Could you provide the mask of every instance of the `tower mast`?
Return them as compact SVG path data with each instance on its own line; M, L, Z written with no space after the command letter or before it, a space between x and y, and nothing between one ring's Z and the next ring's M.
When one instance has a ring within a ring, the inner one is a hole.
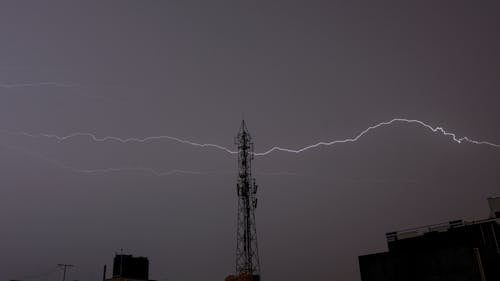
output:
M255 210L257 206L257 187L255 180L252 176L252 170L251 166L253 158L253 144L252 139L246 127L245 121L243 120L235 142L238 147L238 175L237 184L238 206L237 229L236 266L236 272L239 274L247 274L252 276L252 280L260 280L260 268L258 251L257 238L255 219Z

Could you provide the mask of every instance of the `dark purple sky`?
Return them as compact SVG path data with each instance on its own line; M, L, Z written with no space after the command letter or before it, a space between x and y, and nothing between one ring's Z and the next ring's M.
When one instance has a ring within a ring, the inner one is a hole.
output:
M500 2L496 1L363 1L223 1L163 1L50 1L5 1L0 4L0 279L60 280L60 272L36 279L60 263L76 263L67 280L99 280L103 264L111 264L114 252L122 248L129 253L150 257L151 277L160 281L221 280L234 270L236 207L236 157L215 148L200 148L164 139L142 143L94 142L83 136L60 142L50 138L16 135L7 132L48 133L62 136L77 132L93 133L98 136L141 137L168 135L202 143L213 143L234 149L233 141L243 115L254 138L257 152L276 146L298 148L321 141L350 138L373 124L399 117L417 119L469 138L500 143L500 35ZM256 159L254 166L260 194L257 221L263 280L359 280L357 256L386 249L384 232L458 219L481 219L488 215L486 197L500 194L500 149L485 145L457 144L448 137L434 133L418 125L399 123L372 131L357 142L313 149L299 154L278 152ZM195 175L181 174L160 177L139 170L89 174L72 171L61 166L83 169L146 167L164 171L178 169L203 172Z

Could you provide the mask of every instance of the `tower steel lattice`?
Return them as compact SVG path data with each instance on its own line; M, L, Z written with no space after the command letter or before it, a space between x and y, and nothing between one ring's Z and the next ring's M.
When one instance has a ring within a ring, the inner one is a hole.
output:
M235 142L238 147L238 175L237 184L238 206L237 229L236 266L236 272L239 274L247 274L252 276L254 280L260 280L260 267L258 251L257 237L255 219L255 210L257 206L257 186L255 180L252 176L252 168L251 166L253 158L253 144L252 139L246 127L245 121L243 120Z

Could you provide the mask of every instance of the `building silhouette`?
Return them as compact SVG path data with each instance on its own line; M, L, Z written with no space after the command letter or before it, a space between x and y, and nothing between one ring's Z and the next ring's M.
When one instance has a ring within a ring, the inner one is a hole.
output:
M459 281L481 281L500 280L500 197L488 199L490 210L490 217L484 220L468 222L461 220L456 220L445 223L400 231L386 233L388 252L359 256L359 264L362 281L418 281L431 280L436 281L440 280Z
M105 280L110 281L154 281L149 279L149 260L145 257L135 257L131 255L117 254L114 258L113 263L112 278Z

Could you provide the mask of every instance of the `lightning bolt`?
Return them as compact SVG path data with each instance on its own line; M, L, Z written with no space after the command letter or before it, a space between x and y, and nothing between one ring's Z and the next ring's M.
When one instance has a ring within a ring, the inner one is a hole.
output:
M19 88L33 88L38 87L59 88L83 88L82 84L67 83L55 82L37 82L15 83L10 83L0 82L0 89L4 89L9 90ZM102 96L94 95L83 93L75 93L75 95L93 99L97 99L113 103L117 103L118 101L114 99Z
M185 174L190 175L206 175L223 174L227 174L231 172L227 171L196 171L175 169L166 171L162 171L151 168L139 167L124 167L122 168L113 168L91 169L84 169L76 170L76 172L88 174L95 174L116 172L120 172L133 171L149 173L155 176L161 177L166 176Z
M278 151L297 154L316 148L323 146L330 146L345 143L354 143L370 132L382 127L389 126L398 123L415 124L434 133L438 133L450 138L454 142L460 144L467 143L479 145L485 145L500 149L500 145L491 142L475 140L465 136L460 138L454 133L447 131L442 127L434 127L422 121L414 119L394 118L394 119L376 124L367 128L351 138L342 139L325 142L320 142L297 149L292 149L275 146L268 150L263 152L254 153L255 156L265 156ZM85 137L95 142L101 142L114 141L122 143L143 143L156 140L161 140L166 139L197 147L218 149L231 154L237 154L238 152L217 144L205 143L199 143L184 139L165 135L140 138L135 137L127 138L122 138L111 136L99 137L94 134L78 132L63 136L59 136L55 134L49 134L43 133L35 134L24 132L13 132L0 130L0 132L16 135L20 135L33 138L43 138L55 139L60 142L67 141L74 138L81 137ZM16 150L29 155L34 156L67 170L78 173L93 174L128 171L136 171L148 173L158 176L165 176L183 174L196 175L219 174L227 174L231 172L218 171L205 172L175 169L167 171L163 171L151 168L139 167L106 168L96 169L82 169L73 167L56 160L49 158L42 154L27 151L15 146L0 145L9 149ZM264 175L295 175L292 173L258 173Z
M12 89L15 88L36 87L62 87L66 88L71 87L77 87L81 85L77 84L60 83L56 82L29 82L27 83L9 83L11 84L5 83L0 83L0 88Z
M434 127L422 121L414 119L394 118L394 119L376 124L367 128L351 138L328 141L323 141L300 148L296 149L285 148L276 146L263 152L257 152L253 154L256 156L265 156L278 151L298 154L308 150L324 146L331 146L344 143L355 143L370 132L383 127L392 125L396 123L416 124L435 133L439 133L449 138L454 142L459 144L466 143L481 145L486 145L500 149L500 145L491 142L474 140L468 137L459 137L454 133L447 131L442 127ZM11 132L2 130L2 132L10 134L21 135L34 138L41 137L55 139L60 142L67 141L74 138L81 137L86 137L95 142L99 142L114 141L122 143L143 143L156 140L161 140L166 139L197 147L218 149L231 154L237 154L238 152L217 144L205 143L199 143L188 140L166 135L158 136L152 136L141 138L133 137L127 138L123 138L111 136L99 137L91 133L78 132L63 136L43 133L37 134L33 134L25 132Z
M267 155L275 151L279 151L293 153L297 154L308 150L322 146L331 146L336 144L357 142L361 138L371 131L382 127L391 125L398 122L401 123L405 123L416 124L430 130L434 133L442 133L444 136L451 137L451 140L459 144L461 144L465 142L473 144L484 145L488 145L493 147L500 148L500 145L491 142L474 140L467 137L459 137L454 133L448 132L442 127L434 127L422 121L414 119L396 118L391 120L379 123L375 125L371 126L364 130L354 137L345 139L329 141L330 142L320 142L298 149L291 149L283 148L276 146L264 152L259 153L255 153L256 156L262 156Z
M133 137L129 138L123 138L115 137L111 136L99 137L91 133L83 133L79 132L70 134L65 136L60 136L53 134L47 134L43 133L37 134L33 134L25 132L13 132L2 130L0 131L8 134L21 135L33 138L37 138L42 137L55 139L60 142L66 141L78 137L87 137L95 142L99 142L114 141L122 143L142 143L151 141L156 140L161 140L166 139L193 146L205 148L207 147L219 149L231 154L236 154L238 151L233 151L225 147L216 144L204 143L199 143L170 136L153 136L142 138L137 138Z
M139 167L106 168L94 169L82 169L73 167L39 153L28 151L20 147L2 144L0 146L8 149L20 152L24 154L38 158L46 162L48 162L58 167L75 173L86 174L98 174L115 172L119 172L134 171L148 173L159 177L185 174L190 175L199 175L222 174L232 173L228 171L196 171L176 169L165 171L163 171L151 168Z
M20 147L2 144L0 144L1 147L20 152L24 154L38 158L46 162L48 162L60 168L76 173L91 175L94 174L100 174L118 172L141 172L159 177L179 175L218 175L233 174L233 171L199 171L175 169L164 171L152 168L144 167L122 167L116 168L116 167L93 169L82 169L73 167L54 159L48 157L42 154L26 150ZM290 172L257 172L255 174L266 176L293 176L297 174Z

